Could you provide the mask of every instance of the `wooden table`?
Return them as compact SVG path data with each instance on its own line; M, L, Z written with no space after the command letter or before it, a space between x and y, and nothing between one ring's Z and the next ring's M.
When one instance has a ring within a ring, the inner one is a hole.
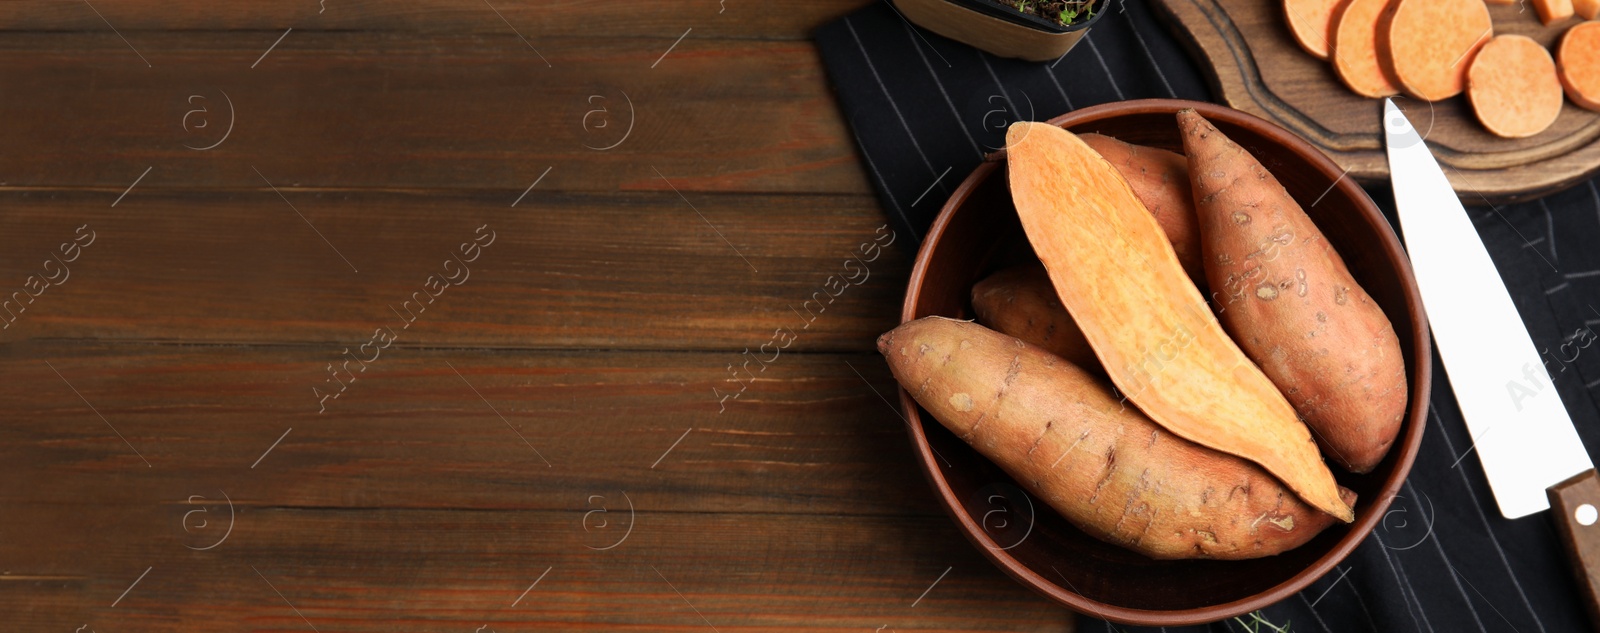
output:
M662 3L346 0L251 3L25 0L0 6L0 299L0 482L0 628L18 631L194 631L873 630L1062 631L1073 616L1000 575L955 531L914 464L873 339L896 322L913 246L888 232L808 35L815 26L860 6L862 0ZM823 311L802 305L818 293L839 294ZM864 280L851 256L877 253Z

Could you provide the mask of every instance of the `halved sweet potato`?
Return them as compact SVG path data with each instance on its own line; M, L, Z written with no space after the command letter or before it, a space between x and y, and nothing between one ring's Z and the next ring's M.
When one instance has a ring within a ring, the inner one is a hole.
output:
M1160 228L1116 169L1083 141L1063 129L1043 123L1021 122L1008 128L1007 145L1011 191L1023 227L1069 312L1082 330L1116 386L1155 421L1180 437L1257 463L1284 482L1308 503L1346 522L1354 519L1309 431L1280 392L1228 337L1187 275Z

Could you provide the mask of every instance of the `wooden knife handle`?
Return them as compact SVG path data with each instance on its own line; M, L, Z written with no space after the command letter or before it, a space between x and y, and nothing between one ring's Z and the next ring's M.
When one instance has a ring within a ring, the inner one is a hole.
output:
M1553 518L1568 550L1572 569L1578 582L1578 588L1585 600L1593 626L1600 631L1600 477L1593 468L1547 489Z

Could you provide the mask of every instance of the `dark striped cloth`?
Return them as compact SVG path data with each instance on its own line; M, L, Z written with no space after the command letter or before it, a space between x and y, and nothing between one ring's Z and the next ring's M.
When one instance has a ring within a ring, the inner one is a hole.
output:
M1133 0L1114 9L1065 58L1043 64L996 58L909 25L888 3L880 2L820 29L815 38L886 212L905 232L920 238L951 191L989 149L1001 146L1005 127L1016 120L1043 120L1072 109L1116 100L1157 97L1210 98L1198 70L1141 0ZM1405 487L1382 524L1343 564L1300 594L1260 612L1266 622L1298 632L1402 631L1551 633L1590 630L1555 531L1547 513L1510 521L1499 514L1441 365L1434 359L1435 387L1423 447ZM1600 411L1594 398L1600 385L1600 345L1591 347L1600 316L1600 185L1590 182L1531 203L1468 209L1516 302L1537 346L1545 353L1555 385L1592 456L1600 445ZM1272 627L1246 618L1166 631L1273 631ZM1149 630L1086 619L1080 623L1087 632ZM1385 187L1369 191L1393 220L1392 196Z

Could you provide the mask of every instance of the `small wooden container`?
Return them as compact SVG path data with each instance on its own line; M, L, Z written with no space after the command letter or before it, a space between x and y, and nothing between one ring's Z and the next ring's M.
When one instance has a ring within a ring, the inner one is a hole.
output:
M1031 61L1044 61L1057 59L1068 52L1109 9L1112 0L1101 0L1091 18L1067 27L1061 27L1039 18L1022 14L991 0L892 0L894 5L911 22L945 37L965 43L1000 57L1015 58Z

